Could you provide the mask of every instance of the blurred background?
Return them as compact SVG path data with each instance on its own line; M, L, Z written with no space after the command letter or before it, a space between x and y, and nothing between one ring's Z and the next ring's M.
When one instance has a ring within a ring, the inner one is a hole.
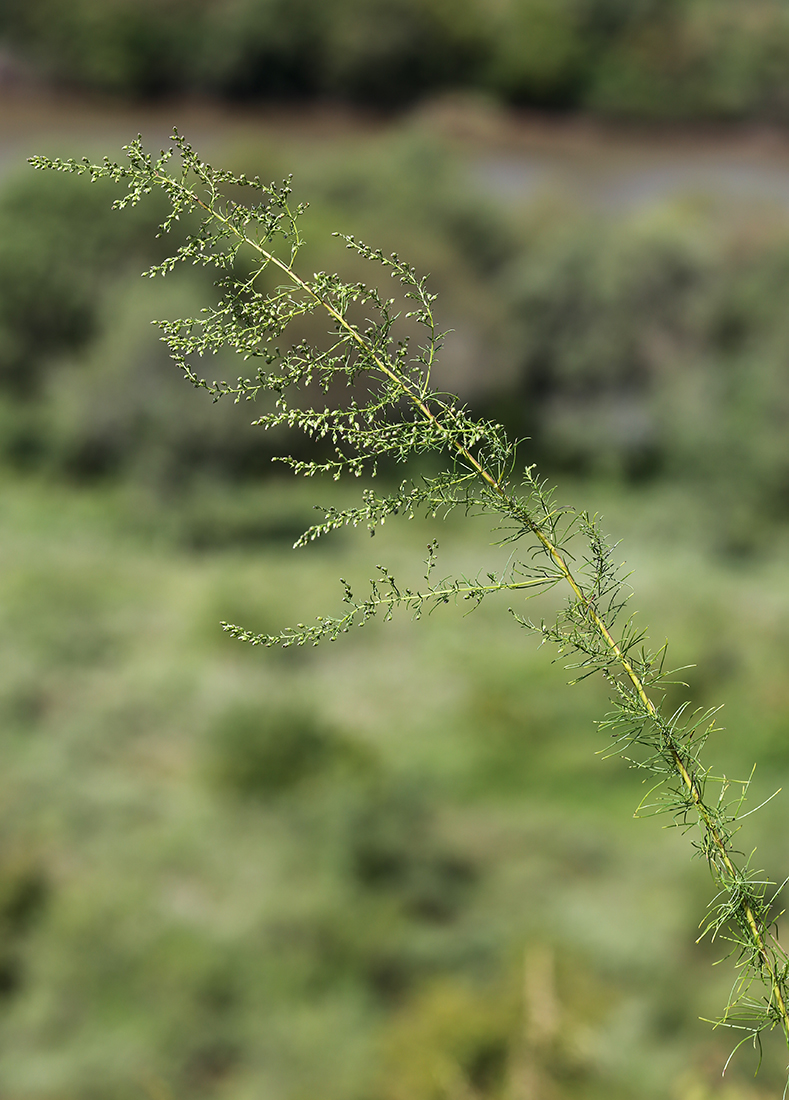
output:
M118 216L110 189L28 169L27 154L110 156L139 131L155 151L175 124L215 163L277 179L293 171L297 197L308 200L306 269L349 268L330 231L348 231L429 271L448 338L440 381L483 415L500 417L567 500L599 512L633 575L639 619L676 666L694 663L668 702L726 706L709 761L738 780L758 761L751 806L789 778L789 137L789 9L782 0L3 0L0 12L0 742L0 1095L6 1100L644 1100L753 1100L781 1095L786 1054L777 1035L766 1042L762 1070L748 1048L720 1075L736 1036L701 1021L722 1011L734 974L723 944L695 943L712 884L688 837L632 816L644 792L638 773L599 755L603 685L565 686L569 675L492 601L469 622L452 606L416 625L405 618L317 651L258 652L222 635L220 619L270 631L340 605L339 575L363 582L380 560L416 584L427 541L440 538L440 571L489 569L503 554L480 521L391 523L374 541L350 531L299 553L289 549L321 504L352 500L356 486L301 484L270 465L273 443L249 425L250 409L212 402L180 381L149 320L194 312L213 292L200 271L148 283L138 273L173 245L155 239L158 198ZM789 871L785 795L749 821L742 851L780 881Z

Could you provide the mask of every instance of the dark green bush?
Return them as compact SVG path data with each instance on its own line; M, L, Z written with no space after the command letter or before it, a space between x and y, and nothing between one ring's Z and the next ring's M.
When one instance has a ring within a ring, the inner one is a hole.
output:
M38 391L46 364L53 355L83 347L96 333L97 319L107 279L121 271L139 270L140 262L155 255L156 208L138 209L127 222L110 211L114 190L102 185L92 187L81 180L33 177L27 172L5 184L0 194L0 388L30 397Z
M17 0L8 0L0 20L0 29L21 48L50 76L88 87L123 95L154 95L180 89L192 82L194 61L201 39L202 16L208 0L78 0L65 4L55 0L36 0L32 4Z
M320 94L322 87L325 47L332 6L317 0L231 0L226 3L214 3L207 7L204 35L191 79L206 89L235 98L262 96L275 97L301 97Z
M46 438L45 453L52 469L80 479L111 476L131 477L165 493L203 474L247 475L268 470L271 452L267 442L251 426L256 410L247 404L222 403L216 408L206 394L194 390L183 394L183 382L149 321L152 312L166 317L179 307L194 311L201 296L211 293L210 282L197 276L173 290L156 282L120 280L99 306L95 339L79 355L50 364L41 410L41 429ZM228 364L217 362L212 366L219 374Z
M65 5L57 0L7 0L0 15L0 34L52 78L121 95L146 96L197 91L233 97L336 97L385 109L409 103L421 95L445 88L482 87L511 102L555 108L583 108L621 115L652 117L786 117L789 110L789 18L781 0L537 0L331 0L79 0Z
M301 782L326 770L339 754L335 736L319 724L311 713L296 709L276 710L239 706L231 708L220 716L210 734L209 759L209 774L212 781L222 788L244 797L267 798L298 786Z
M713 117L734 118L758 116L775 119L786 117L789 106L789 83L786 76L789 51L789 18L785 6L777 0L755 0L747 5L734 0L687 0L683 3L655 5L610 40L596 57L584 102L595 110L638 117L671 118Z
M618 223L561 216L544 223L503 278L514 327L513 350L519 390L517 402L508 393L496 408L518 434L527 434L549 465L578 472L641 477L662 472L720 488L766 515L786 515L789 479L783 423L789 401L789 379L785 367L789 335L783 304L789 288L787 225L777 217L768 234L734 218L723 226L730 213L689 206L631 217Z
M570 106L577 102L583 87L590 43L578 0L509 0L496 23L495 45L487 74L487 82L504 98L514 102L556 107Z
M354 878L364 889L397 897L405 913L414 918L442 923L453 918L466 900L475 873L471 861L443 847L437 839L429 803L417 789L396 785L382 790L373 789L371 798L359 808L351 820L350 845L351 867Z
M701 304L709 297L716 280L715 255L681 223L623 223L618 226L608 222L560 218L551 231L541 233L510 270L505 279L517 336L521 431L526 431L554 465L586 472L636 471L663 455L665 441L661 438L655 395L667 379L668 359L693 353L705 340Z
M325 90L352 100L386 106L408 103L432 89L457 86L474 82L478 68L487 51L487 27L478 4L473 0L342 0L334 4L327 39Z

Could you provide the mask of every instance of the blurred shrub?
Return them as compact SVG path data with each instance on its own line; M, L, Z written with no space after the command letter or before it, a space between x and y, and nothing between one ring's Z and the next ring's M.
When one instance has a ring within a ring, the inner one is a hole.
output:
M319 94L322 89L325 46L333 5L317 0L227 0L207 6L205 28L192 79L209 89L235 98L254 96L297 97Z
M487 28L478 4L471 0L341 0L334 4L327 45L325 90L356 101L388 106L407 103L433 89L473 82L479 64L485 53Z
M785 119L789 113L789 9L777 0L752 0L746 6L734 0L698 0L690 6L686 33L689 53L700 70L702 87L698 107L711 113L727 116L759 115L774 119Z
M515 1095L557 1097L624 1096L613 1080L606 1081L599 1094L594 1081L596 1072L591 1046L581 1035L589 1035L594 1017L602 1018L616 998L615 990L604 985L582 958L556 952L543 943L532 942L503 968L497 984L476 985L443 976L422 984L411 998L388 1019L381 1041L380 1092L381 1100L440 1100L448 1095L471 1095L487 1100Z
M136 207L129 220L117 217L110 208L116 190L68 176L51 177L27 170L6 183L0 193L0 388L25 396L36 394L45 366L51 355L84 346L95 333L102 289L110 274L137 268L156 253L154 235L159 205L156 200L146 208Z
M635 117L744 117L785 118L789 107L789 81L786 76L789 53L789 14L780 0L754 0L746 5L735 0L686 0L682 3L654 5L613 39L598 55L584 100L591 108Z
M785 317L789 239L786 223L776 216L769 229L730 217L724 210L680 206L637 215L618 223L561 216L543 222L504 279L514 326L514 352L521 395L514 404L509 394L497 410L518 434L528 434L545 461L564 469L639 477L667 471L675 478L697 479L726 490L731 499L749 497L751 507L766 514L787 514L789 469L782 419L789 403L789 377L784 367L788 335Z
M494 991L469 988L443 978L418 991L418 996L390 1020L382 1042L381 1096L386 1100L440 1100L448 1095L470 1095L487 1098L507 1096L513 1049L517 1049L519 1025L523 1026L516 998L499 989Z
M218 719L210 733L208 776L220 787L240 796L267 798L297 786L304 780L325 771L338 756L340 747L334 735L319 724L312 713L291 708L287 710L237 705L224 712Z
M350 834L351 864L353 874L358 883L367 890L397 896L406 914L413 918L443 923L455 917L467 899L468 890L476 875L470 860L448 850L437 841L432 813L423 793L406 785L391 785L383 790L372 788L370 800L362 804L352 819Z
M47 437L46 454L54 469L81 478L114 475L131 476L165 492L204 473L249 474L268 467L270 453L265 436L250 425L256 411L248 405L222 401L215 405L206 393L186 385L151 323L151 318L194 314L212 291L208 281L188 274L180 284L169 287L158 281L141 281L138 274L117 283L97 308L97 336L80 356L50 364L42 405L42 425ZM238 372L237 365L216 361L205 368L219 374Z
M410 783L387 776L374 756L321 722L312 710L294 704L261 706L236 703L218 715L207 732L205 774L211 786L235 798L267 801L286 792L297 792L307 782L323 775L343 792L337 839L339 862L351 889L394 905L401 918L443 924L455 918L465 903L476 873L471 860L448 848L437 833L435 814L425 791ZM374 980L379 984L395 983L392 964Z
M700 305L716 280L716 254L712 243L679 219L638 219L620 223L558 218L548 230L544 226L507 275L506 285L517 330L522 409L527 418L521 427L533 437L550 462L578 470L635 470L662 454L654 398L659 379L663 381L669 358L695 351L704 340Z
M646 118L673 118L706 113L701 98L705 89L698 58L692 49L686 33L686 25L677 18L677 13L666 5L653 16L633 23L622 35L615 38L596 60L583 100L585 105L603 113Z
M570 106L577 102L584 81L588 43L579 3L575 0L511 0L504 7L496 26L495 45L487 73L489 84L506 99L516 102L552 106Z
M386 247L422 252L434 282L450 272L445 293L456 298L472 283L474 298L481 302L481 311L490 311L494 297L486 279L517 253L519 244L506 213L490 200L480 196L463 178L461 165L437 144L433 134L421 132L417 122L368 145L360 153L352 149L318 163L307 164L299 173L299 191L311 196L311 226L320 221L310 234L310 246L326 226L325 239L341 218L344 224L354 223L356 232L383 236ZM352 263L345 249L338 256ZM337 251L330 258L337 263Z
M0 21L0 28L15 41L51 76L89 87L125 95L144 95L159 94L181 88L190 81L200 35L201 16L208 0L75 0L65 5L58 0L37 0L33 4L20 0L7 0Z
M25 950L27 938L43 915L50 897L50 886L45 871L28 855L9 859L7 854L0 868L0 929L2 933L2 947L0 951L0 1004L18 992L27 978Z
M122 95L147 96L192 90L234 97L279 97L332 96L381 107L396 107L434 90L464 86L484 87L509 101L559 108L576 107L647 117L763 115L784 118L789 108L789 20L783 0L588 0L294 0L76 0L5 0L0 16L0 35L54 78Z

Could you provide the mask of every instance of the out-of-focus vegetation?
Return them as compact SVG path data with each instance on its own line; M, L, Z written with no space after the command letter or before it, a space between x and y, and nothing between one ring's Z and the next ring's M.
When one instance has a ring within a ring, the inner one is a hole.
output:
M501 284L508 299L518 401L507 395L501 412L531 437L544 462L578 472L623 475L632 479L661 477L690 482L721 498L723 523L732 522L731 547L756 548L760 540L759 520L787 517L789 470L784 427L789 409L788 330L784 305L788 289L789 227L781 215L766 219L699 201L650 210L614 222L558 214L538 217L521 254L506 269Z
M463 184L459 168L426 134L406 129L364 148L364 153L314 154L299 173L298 192L312 195L307 264L315 270L356 263L330 235L337 226L407 255L420 270L431 271L442 323L452 329L442 360L442 383L501 418L516 436L528 436L530 452L547 470L641 481L667 477L702 487L728 503L720 518L722 544L743 551L758 548L762 524L786 518L789 507L789 470L784 431L789 404L787 293L789 289L789 221L780 213L697 199L648 208L613 220L545 200L518 212L494 207ZM8 181L0 194L0 403L6 424L1 451L10 463L78 479L130 475L165 494L200 477L241 478L266 471L271 453L264 435L248 429L255 408L211 402L181 384L149 319L197 310L213 292L208 278L196 269L170 284L139 280L139 268L157 256L155 199L126 222L109 209L111 194L84 181L27 174ZM211 371L233 375L237 365L219 360ZM259 170L251 154L240 149L238 163ZM266 164L271 176L282 166Z
M219 632L220 618L271 631L342 595L337 576L366 579L377 560L413 562L413 543L439 536L446 564L474 575L498 553L473 522L387 524L385 547L352 532L311 550L310 570L289 547L334 487L273 479L252 407L217 403L183 385L148 320L195 310L213 289L198 269L172 284L140 281L138 269L157 258L155 203L122 218L109 212L110 193L70 178L24 173L0 189L0 336L3 508L0 836L0 1091L11 1100L166 1098L393 1100L526 1100L534 1097L758 1100L782 1087L780 1051L770 1050L756 1085L747 1054L718 1082L732 1038L697 1021L716 1012L731 980L715 946L695 944L709 889L703 864L688 862L684 839L630 818L644 792L634 771L595 756L605 685L566 686L567 675L518 633L503 606L484 605L470 622L451 610L415 625L403 618L320 652L247 650ZM675 695L702 707L727 700L717 756L738 779L759 759L763 796L787 781L786 445L789 231L783 217L688 201L608 221L551 202L508 214L470 192L432 138L406 132L354 153L312 155L296 167L298 192L314 204L305 228L315 270L350 262L328 233L337 227L398 251L432 274L443 320L454 328L443 362L445 384L531 438L521 452L564 480L564 494L606 515L608 531L624 538L643 620L671 639L673 664L697 663ZM784 871L785 801L753 818L760 864ZM239 148L237 167L279 177L293 165Z
M606 705L604 684L567 688L566 674L520 634L503 607L485 604L469 622L457 608L415 624L405 619L357 633L335 648L265 655L230 642L216 626L225 614L265 630L341 595L337 574L363 579L381 555L404 575L415 544L436 534L435 523L387 525L382 546L357 533L314 552L308 571L283 532L309 521L316 487L275 481L235 499L260 525L257 543L187 553L163 538L165 527L128 487L65 493L28 479L3 485L2 819L0 907L4 930L0 996L0 1080L8 1098L229 1097L437 1100L472 1093L483 1098L553 1096L753 1100L780 1092L782 1058L769 1044L760 1082L749 1084L753 1056L744 1054L717 1088L732 1038L697 1020L715 1011L731 980L715 946L695 944L709 885L703 864L689 861L685 839L630 816L644 792L637 773L600 757L593 722ZM787 776L786 599L787 569L778 552L745 571L673 536L681 499L669 491L612 493L587 486L564 489L606 512L611 528L626 538L644 616L671 634L675 662L699 661L687 675L694 705L729 700L715 754L733 776L746 775L755 756L766 769L757 789L767 795ZM472 572L492 560L487 533L459 521L441 530L443 559ZM748 833L767 865L784 865L784 808ZM226 507L225 495L204 491L202 514ZM699 508L688 511L688 528L705 526ZM173 523L187 504L172 503Z
M9 45L48 76L80 86L124 95L147 96L182 91L233 97L334 97L386 108L408 103L432 90L463 87L481 88L508 102L555 108L580 108L612 114L651 118L785 118L789 109L789 14L782 0L536 0L170 0L5 0L0 15L0 33Z

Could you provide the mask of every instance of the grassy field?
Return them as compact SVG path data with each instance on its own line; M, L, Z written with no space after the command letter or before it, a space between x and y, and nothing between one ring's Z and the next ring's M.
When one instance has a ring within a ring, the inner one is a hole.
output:
M2 727L0 1078L8 1098L325 1097L346 1100L429 1100L440 1097L758 1097L778 1094L782 1057L777 1037L754 1084L754 1056L743 1051L722 1085L718 1076L733 1039L697 1019L720 1012L733 975L730 962L711 968L726 946L694 943L712 886L702 862L689 860L691 838L632 817L643 792L637 771L604 756L594 721L607 706L602 683L566 687L567 674L498 604L486 603L470 617L452 605L420 622L375 623L326 649L277 652L246 647L220 632L221 618L269 630L338 606L341 575L361 584L380 561L416 582L424 545L438 533L441 563L473 573L505 554L475 521L390 523L372 540L356 532L296 553L289 544L336 487L273 481L245 491L208 483L162 506L135 489L75 490L17 478L3 484L2 657L0 676ZM784 541L746 559L715 554L714 515L678 489L627 490L567 484L564 494L601 511L633 573L636 607L658 645L668 636L674 665L696 661L675 697L702 706L725 701L724 724L709 757L739 779L759 760L753 805L783 783L787 769L787 571ZM780 796L753 821L746 841L779 879L786 872L785 801Z

